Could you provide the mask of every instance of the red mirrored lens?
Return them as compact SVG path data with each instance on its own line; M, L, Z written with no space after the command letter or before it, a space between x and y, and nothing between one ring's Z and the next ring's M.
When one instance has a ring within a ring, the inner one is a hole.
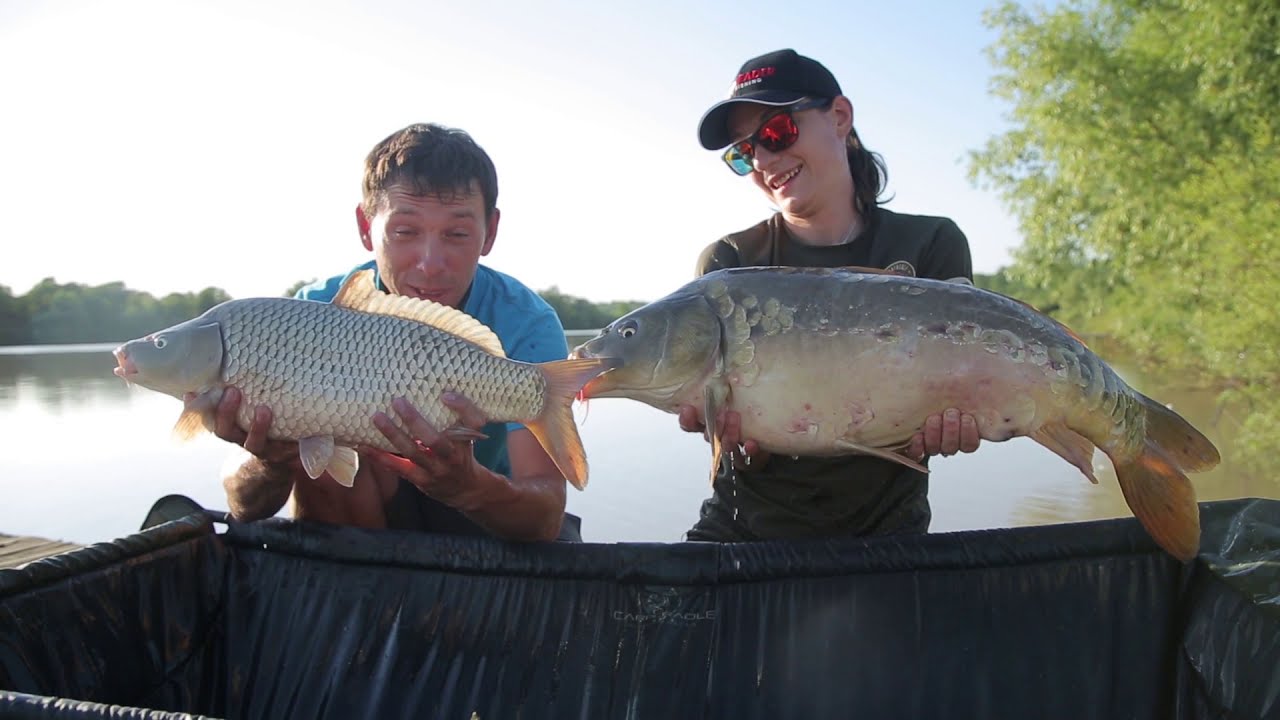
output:
M771 152L779 152L791 146L798 139L798 129L790 114L785 112L774 116L764 123L758 131L755 136L760 145Z
M798 129L791 114L787 109L768 118L751 137L729 146L721 158L738 174L742 176L751 172L756 143L772 152L780 152L792 146L798 138ZM800 103L795 109L806 109L805 103Z

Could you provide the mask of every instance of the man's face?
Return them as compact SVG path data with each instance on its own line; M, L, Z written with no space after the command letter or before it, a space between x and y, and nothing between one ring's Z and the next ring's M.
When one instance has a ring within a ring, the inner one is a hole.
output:
M381 280L391 293L430 300L459 309L473 279L479 258L490 251L497 229L499 214L496 209L491 217L485 218L483 195L474 181L467 193L440 197L415 195L411 186L399 183L390 186L373 217L365 219L363 211L359 210L361 236L367 249L374 251Z

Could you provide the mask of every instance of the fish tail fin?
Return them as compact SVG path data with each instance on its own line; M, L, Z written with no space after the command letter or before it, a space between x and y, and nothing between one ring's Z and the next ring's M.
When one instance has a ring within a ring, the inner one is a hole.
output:
M532 433L567 480L578 490L584 489L587 483L588 470L585 454L572 412L572 404L581 389L588 381L617 364L611 358L587 358L548 362L539 365L546 381L547 399L539 416L524 423Z
M1112 458L1120 487L1128 505L1145 529L1158 544L1171 555L1185 563L1197 556L1200 540L1199 510L1194 489L1179 466L1160 444L1148 437L1140 453L1119 462Z
M1164 405L1135 391L1146 412L1146 431L1148 440L1159 446L1179 468L1188 472L1198 472L1214 468L1220 461L1220 454L1214 444L1181 416Z

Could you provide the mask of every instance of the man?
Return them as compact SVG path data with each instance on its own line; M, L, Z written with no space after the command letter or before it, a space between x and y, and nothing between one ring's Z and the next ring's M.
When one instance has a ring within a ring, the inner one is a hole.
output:
M239 428L235 419L242 396L230 387L219 405L216 432L222 439L242 445L248 456L223 479L232 516L244 521L275 515L292 495L294 517L340 524L466 534L489 534L513 540L578 539L576 528L564 523L566 480L528 429L516 423L485 423L485 418L466 398L446 394L441 400L458 412L460 424L489 436L478 442L452 439L433 427L402 397L391 403L406 433L382 412L370 419L397 450L396 454L361 447L361 463L352 488L342 487L327 474L311 480L302 468L295 442L267 440L272 411L258 406L248 433ZM562 360L568 353L564 330L554 310L534 292L511 277L478 264L493 248L499 222L496 169L488 155L463 131L432 124L415 124L388 136L366 156L362 202L356 210L358 232L365 248L375 259L345 273L300 289L297 298L329 302L350 273L375 267L378 287L386 292L434 301L464 311L495 331L509 357L526 362Z

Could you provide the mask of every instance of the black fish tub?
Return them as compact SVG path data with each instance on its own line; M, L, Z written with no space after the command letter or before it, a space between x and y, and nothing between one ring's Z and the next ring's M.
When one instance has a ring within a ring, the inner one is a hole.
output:
M243 525L200 508L130 536L0 571L0 716L23 718L601 718L1009 718L1244 719L1280 717L1280 500L1245 499L1201 504L1203 540L1199 557L1184 566L1158 549L1133 518L1046 526L891 538L745 543L516 544L490 539L337 527L275 519Z

